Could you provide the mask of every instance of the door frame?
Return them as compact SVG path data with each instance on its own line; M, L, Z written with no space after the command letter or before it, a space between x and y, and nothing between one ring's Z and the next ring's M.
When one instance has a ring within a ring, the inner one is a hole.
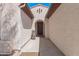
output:
M35 30L36 36L39 36L37 30L37 24L40 22L44 23L43 24L43 35L41 36L44 36L44 30L45 32L44 28L45 30L44 21L40 20L39 20L35 22Z

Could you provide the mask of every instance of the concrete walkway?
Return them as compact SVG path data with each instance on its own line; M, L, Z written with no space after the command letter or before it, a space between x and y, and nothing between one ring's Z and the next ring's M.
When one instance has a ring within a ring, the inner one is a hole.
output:
M50 40L43 38L45 37L40 37L40 50L39 48L40 54L38 55L43 56L64 56L64 54L53 44Z

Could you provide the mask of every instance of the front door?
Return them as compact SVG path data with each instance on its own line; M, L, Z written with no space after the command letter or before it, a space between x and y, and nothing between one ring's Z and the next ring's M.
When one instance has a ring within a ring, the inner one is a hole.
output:
M43 22L37 22L37 35L39 36L43 36Z

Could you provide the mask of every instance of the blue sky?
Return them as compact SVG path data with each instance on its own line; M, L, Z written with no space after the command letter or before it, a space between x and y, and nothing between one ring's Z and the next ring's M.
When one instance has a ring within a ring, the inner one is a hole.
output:
M30 8L38 4L41 4L48 7L50 6L50 3L28 3L28 5Z

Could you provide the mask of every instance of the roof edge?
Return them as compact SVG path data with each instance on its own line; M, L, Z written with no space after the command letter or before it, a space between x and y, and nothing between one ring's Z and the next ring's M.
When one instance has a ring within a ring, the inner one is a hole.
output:
M62 3L51 3L51 5L46 15L46 18L48 18L48 20L57 9L61 4Z

